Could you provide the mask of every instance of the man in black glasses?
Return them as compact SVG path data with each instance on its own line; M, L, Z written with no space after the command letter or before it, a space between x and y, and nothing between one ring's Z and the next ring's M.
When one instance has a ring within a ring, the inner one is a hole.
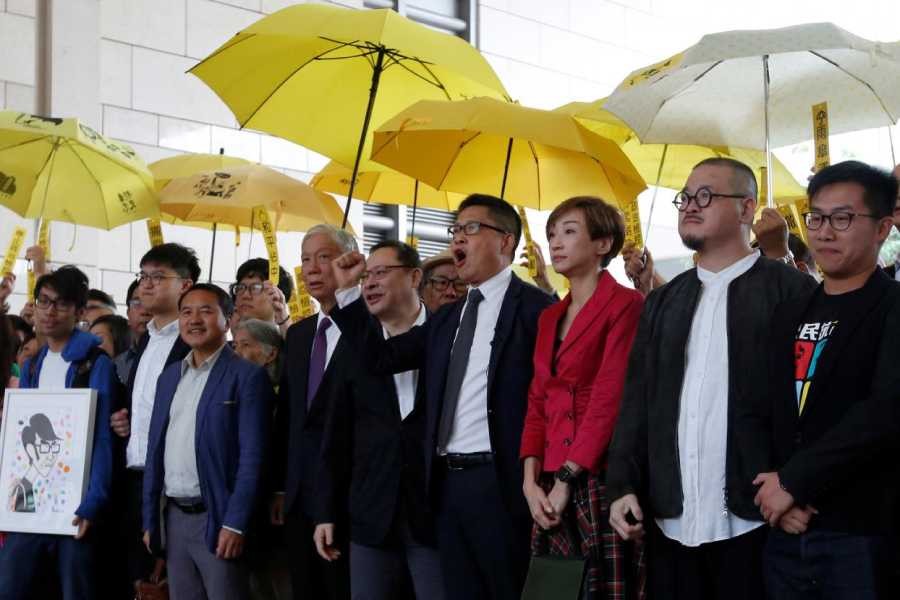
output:
M770 432L744 417L756 402L769 396L766 385L769 350L767 334L776 305L815 285L813 279L784 263L762 257L748 244L757 201L757 181L751 169L734 159L716 158L699 162L673 202L679 213L679 233L685 245L697 253L697 266L648 294L632 350L618 422L609 453L608 484L611 503L611 524L625 540L648 534L649 596L678 600L757 599L763 596L762 550L767 531L754 501L755 488L751 482L770 457Z
M247 261L238 268L236 275L236 283L232 285L230 290L235 307L235 312L240 320L252 318L272 322L278 326L283 335L290 325L290 315L287 304L293 290L294 284L290 275L283 267L279 266L279 278L276 286L268 281L269 273L269 260L262 258L255 258Z
M420 297L430 313L435 313L446 304L451 304L467 293L468 285L464 280L460 279L453 262L453 258L448 251L437 255L423 262L422 268L423 272L419 288Z
M809 183L810 211L805 215L811 250L825 278L822 286L778 307L773 323L772 396L757 409L761 419L770 420L775 444L774 463L753 482L760 486L756 499L761 515L774 527L765 552L766 580L770 599L833 598L836 589L842 597L862 600L897 597L888 585L893 565L900 481L896 457L900 444L900 337L900 286L877 267L878 254L893 225L892 214L899 184L888 173L856 161L845 161L818 172Z

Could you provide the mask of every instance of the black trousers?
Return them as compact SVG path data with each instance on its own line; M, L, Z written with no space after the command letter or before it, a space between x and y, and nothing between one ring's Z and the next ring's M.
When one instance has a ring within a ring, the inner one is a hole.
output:
M501 495L494 464L485 464L458 471L444 470L438 483L440 500L436 515L438 546L445 584L447 600L519 600L529 565L531 521L528 515L514 515L510 513Z
M292 595L295 600L346 600L350 599L349 551L345 533L336 532L338 536L343 536L343 543L337 541L343 555L336 561L330 563L321 558L316 551L313 536L315 525L311 520L293 511L285 519L285 532L288 551L289 570L291 575Z
M152 572L156 559L149 553L143 542L143 524L142 515L143 493L143 470L126 469L113 492L116 500L112 505L117 508L118 514L110 513L110 522L118 525L115 531L110 533L108 537L117 542L115 549L116 557L113 562L117 567L117 572L111 574L123 596L115 596L130 599L134 597L134 582L140 579L147 579ZM126 575L128 579L122 578L120 574Z
M726 540L704 544L697 547L688 547L666 537L651 520L648 529L648 597L657 600L759 600L765 597L765 589L762 559L769 528L764 525L740 536Z

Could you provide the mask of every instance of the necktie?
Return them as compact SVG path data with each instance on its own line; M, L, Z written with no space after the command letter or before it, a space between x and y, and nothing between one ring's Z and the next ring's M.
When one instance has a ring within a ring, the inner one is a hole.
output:
M314 340L309 366L307 397L307 408L311 407L316 394L323 378L326 364L327 354L327 341L326 332L332 323L329 318L323 318L319 323Z
M451 353L444 393L442 412L438 430L437 447L440 452L445 452L452 430L462 384L467 367L476 327L478 306L484 298L481 292L476 288L469 292L466 306Z

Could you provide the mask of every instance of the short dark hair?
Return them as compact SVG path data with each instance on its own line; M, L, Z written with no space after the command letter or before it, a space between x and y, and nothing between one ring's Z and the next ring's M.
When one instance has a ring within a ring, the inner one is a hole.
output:
M30 335L34 335L34 328L23 318L19 315L9 314L7 317L16 333L22 333L26 336Z
M468 208L479 206L487 208L490 215L494 220L499 228L514 236L514 244L512 252L513 259L520 240L522 229L522 222L517 210L510 204L504 200L496 197L484 194L471 194L458 207L457 214Z
M378 243L370 249L370 255L378 250L388 248L394 250L399 263L405 267L414 268L421 268L421 261L420 256L416 249L406 243L396 240L387 240Z
M43 440L62 440L55 432L49 418L44 413L35 413L29 420L29 424L24 427L21 432L21 438L23 447L30 445L35 445L38 436ZM33 463L33 459L29 456L29 464Z
M130 348L132 341L128 320L124 317L119 315L103 315L95 319L91 324L91 328L97 325L106 325L112 335L115 355L112 359Z
M233 302L230 295L220 287L214 284L208 283L201 283L195 285L183 293L179 298L178 305L179 311L185 297L192 292L201 291L205 291L214 294L217 298L218 304L225 318L228 319L232 316L234 308Z
M807 194L810 200L826 186L839 183L855 183L864 188L863 199L869 211L878 218L890 217L897 202L898 182L889 172L872 166L862 162L849 160L841 162L827 167L816 173L808 184Z
M609 252L603 256L601 263L604 268L618 255L624 245L625 235L625 222L622 213L614 206L605 202L600 198L588 196L580 196L567 199L555 208L548 217L546 228L548 233L557 220L566 213L575 210L580 210L583 214L591 241L607 237L612 237L612 242Z
M703 166L711 166L726 167L732 169L732 177L731 182L734 192L746 194L754 199L758 199L758 186L756 176L751 168L744 163L735 159L727 157L712 157L703 160L696 164L692 170L696 169Z
M196 283L199 279L201 270L194 250L178 243L164 243L150 249L142 258L140 262L140 268L147 263L155 263L168 266L177 273L180 277L187 278Z
M269 261L264 258L253 258L243 263L238 269L236 275L236 283L248 277L257 277L264 281L268 279L269 275ZM290 275L286 269L279 265L279 279L277 286L284 295L285 299L290 298L294 288L294 283Z
M807 244L797 235L793 233L789 233L788 240L789 249L795 260L809 264L814 264L814 260Z
M88 290L87 297L87 301L96 301L101 303L112 310L116 311L116 304L112 296L101 290L93 288Z
M75 305L76 309L83 309L87 301L89 282L86 274L73 265L65 265L55 271L45 274L38 278L34 290L34 298L38 297L43 287L50 287L57 293L60 299L71 302Z
M131 301L135 294L139 286L139 281L136 279L130 283L127 290L126 295L126 305L130 307Z

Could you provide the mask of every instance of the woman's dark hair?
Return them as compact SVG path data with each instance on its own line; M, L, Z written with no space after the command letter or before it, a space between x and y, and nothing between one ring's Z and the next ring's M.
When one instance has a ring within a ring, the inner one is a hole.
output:
M194 250L185 246L175 243L165 243L150 249L141 259L140 266L142 267L147 263L154 263L168 266L181 277L190 279L195 284L199 278L201 270Z
M51 288L56 292L60 299L71 302L75 305L76 309L83 309L86 305L89 287L88 276L77 267L70 265L66 265L52 272L41 276L35 284L34 297L38 297L42 289L46 286Z
M234 309L234 305L230 295L223 289L216 285L208 283L201 283L195 285L183 293L180 297L178 303L179 311L185 297L192 292L201 291L205 291L211 293L216 296L220 308L225 318L230 319Z
M124 352L130 348L132 343L131 334L127 318L117 315L102 315L93 321L91 328L98 325L104 325L108 328L113 339L114 354L113 358Z
M236 275L236 282L239 283L244 279L250 277L257 277L265 282L269 276L269 261L264 258L253 258L243 263L238 269ZM289 273L281 266L279 266L279 278L277 286L284 295L286 300L290 299L294 288L294 283Z
M100 303L111 310L116 311L117 307L115 301L111 295L99 289L89 289L87 297L88 302L92 300Z
M3 395L12 375L12 366L16 361L16 357L19 345L19 338L15 331L9 318L5 315L0 315L0 406L2 406Z

